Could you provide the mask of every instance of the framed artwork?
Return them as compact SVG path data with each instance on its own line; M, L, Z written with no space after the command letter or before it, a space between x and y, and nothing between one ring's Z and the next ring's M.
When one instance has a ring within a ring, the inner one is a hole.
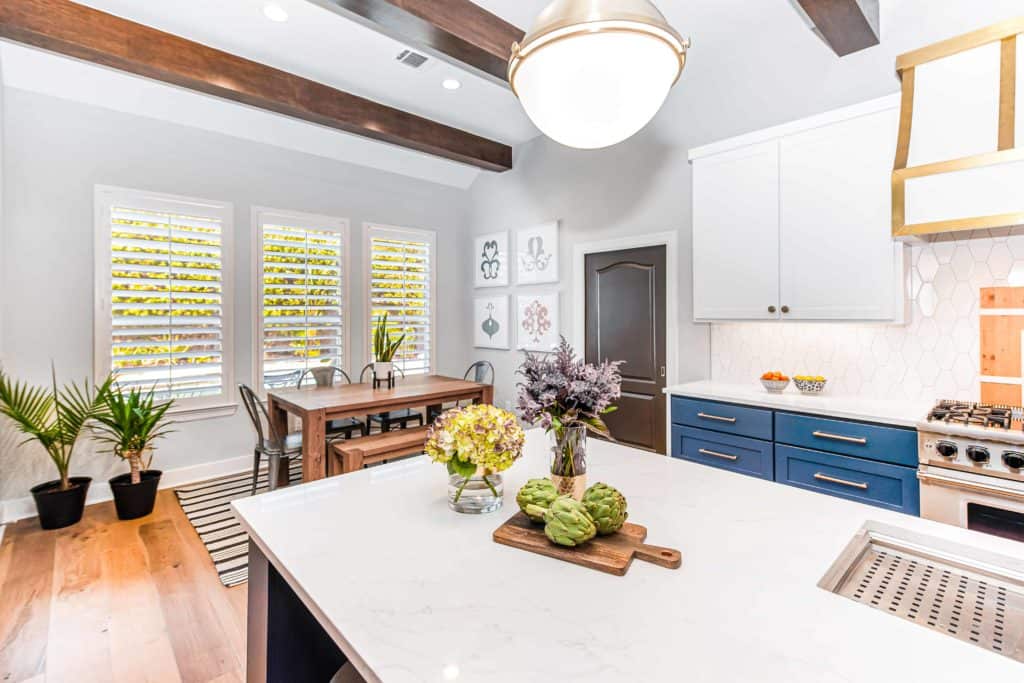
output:
M474 265L475 269L474 284L476 288L509 286L509 235L507 231L482 235L475 238L474 247Z
M558 222L551 222L518 230L516 234L516 268L518 284L537 284L559 282L559 263Z
M510 349L509 309L509 295L474 297L474 346L478 348Z
M557 292L545 294L525 295L517 295L517 348L529 351L552 352L559 342L559 296Z

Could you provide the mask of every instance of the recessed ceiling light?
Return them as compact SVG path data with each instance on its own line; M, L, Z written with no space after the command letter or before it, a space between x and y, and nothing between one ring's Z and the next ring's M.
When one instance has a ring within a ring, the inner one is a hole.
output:
M264 4L263 14L270 20L276 22L284 22L288 20L289 16L287 12L279 5L273 3Z
M448 90L456 90L460 88L462 84L459 80L452 78L448 78L442 81L442 87Z

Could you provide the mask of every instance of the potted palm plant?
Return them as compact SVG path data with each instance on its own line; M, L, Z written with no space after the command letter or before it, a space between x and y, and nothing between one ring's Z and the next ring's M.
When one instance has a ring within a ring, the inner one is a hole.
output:
M170 432L166 414L174 401L158 402L153 388L146 392L139 388L131 388L127 392L115 387L111 387L101 395L102 408L95 416L95 435L98 440L108 445L113 455L128 461L130 471L110 479L109 484L113 493L118 519L125 520L140 518L152 512L162 471L151 469L153 444Z
M35 441L43 447L57 469L60 478L34 486L31 491L43 529L58 529L77 523L82 517L91 477L70 477L69 469L77 441L87 423L94 418L101 408L100 396L108 390L112 382L111 376L98 386L86 380L81 386L71 382L58 390L55 369L50 387L34 386L14 380L0 369L0 412L12 420L18 430L28 436L23 444Z
M373 369L375 386L379 381L385 381L389 387L393 386L393 360L395 355L406 337L404 333L396 339L392 339L388 327L388 313L378 317L373 336L373 346L374 358Z

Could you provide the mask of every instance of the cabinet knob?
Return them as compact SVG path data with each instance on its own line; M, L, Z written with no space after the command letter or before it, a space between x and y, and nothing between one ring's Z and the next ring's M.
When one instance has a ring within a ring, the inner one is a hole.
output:
M788 306L787 305L783 305L781 308L781 312L785 314L785 313L789 313L790 310Z
M774 313L776 312L776 308L774 305L770 305L769 307L768 305L768 312L770 313Z

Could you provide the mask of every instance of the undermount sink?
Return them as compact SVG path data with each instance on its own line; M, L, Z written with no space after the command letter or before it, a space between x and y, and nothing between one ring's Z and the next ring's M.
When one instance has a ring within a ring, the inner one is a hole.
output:
M1024 663L1024 561L940 539L918 535L893 527L869 522L851 541L818 584L821 588L876 609Z

